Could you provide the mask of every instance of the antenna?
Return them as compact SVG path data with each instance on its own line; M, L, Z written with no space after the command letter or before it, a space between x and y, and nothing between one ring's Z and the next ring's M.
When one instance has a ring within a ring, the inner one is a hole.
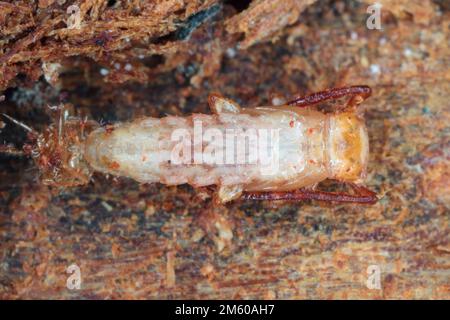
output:
M18 156L25 156L26 154L27 153L22 150L18 149L11 144L0 144L0 153L9 154L9 155ZM19 121L6 114L2 113L0 114L3 115L3 116L13 123L17 125L28 132L34 135L37 135L37 131L36 131L30 127Z
M15 124L21 127L27 131L31 133L36 133L36 131L30 127L19 121L13 118L6 114L2 113L1 113L2 115Z
M3 153L15 156L24 156L25 154L25 152L21 150L18 149L12 145L10 144L6 144L8 145L0 145L0 153Z

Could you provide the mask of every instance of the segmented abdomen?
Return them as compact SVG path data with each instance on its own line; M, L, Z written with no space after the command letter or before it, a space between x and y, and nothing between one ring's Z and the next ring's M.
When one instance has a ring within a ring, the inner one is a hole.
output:
M245 109L240 113L223 113L216 115L207 115L195 114L189 117L146 118L114 126L113 129L99 128L89 135L86 145L85 158L95 170L116 175L126 176L145 183L157 182L172 185L188 183L194 186L219 185L225 186L242 185L245 190L288 190L316 183L327 177L325 124L328 116L314 110L296 110L286 107L268 107L266 108Z

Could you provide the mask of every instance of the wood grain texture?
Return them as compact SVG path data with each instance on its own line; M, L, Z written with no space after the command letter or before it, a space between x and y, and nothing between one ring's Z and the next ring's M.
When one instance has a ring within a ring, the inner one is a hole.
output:
M257 43L244 50L235 48L237 39L219 37L203 41L201 34L223 28L222 22L201 27L191 35L196 59L186 59L192 53L181 52L145 83L126 82L118 86L103 82L97 63L81 61L72 71L61 75L62 87L76 110L98 120L122 121L144 115L153 116L207 112L207 94L215 91L236 100L243 106L265 105L274 97L291 97L335 86L365 84L372 88L374 95L364 103L371 147L367 185L379 193L380 201L374 206L338 205L309 202L300 203L236 201L224 207L212 206L210 190L195 190L187 186L140 185L133 181L96 175L88 186L61 190L40 185L29 161L4 156L0 157L0 299L48 299L181 299L423 299L450 298L450 244L449 240L450 204L450 87L449 12L432 3L433 15L425 26L412 19L385 13L382 31L365 29L366 6L358 3L329 6L320 0L302 13L298 22L284 28L275 43ZM30 88L22 87L7 93L4 110L38 129L46 125L45 106L59 94L42 80ZM66 268L74 262L81 268L82 284L80 290L68 290ZM367 289L367 269L372 264L381 268L381 290ZM1 133L1 140L21 137L5 129ZM170 68L175 61L183 61L179 67Z

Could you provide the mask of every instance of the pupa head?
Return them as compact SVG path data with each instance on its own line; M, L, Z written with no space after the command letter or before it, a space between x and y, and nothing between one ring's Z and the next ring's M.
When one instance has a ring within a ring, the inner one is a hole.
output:
M330 169L334 178L342 181L357 182L362 182L365 178L367 169L369 150L369 145L367 129L362 117L353 111L345 111L332 116L330 118L329 141L328 140L329 148Z

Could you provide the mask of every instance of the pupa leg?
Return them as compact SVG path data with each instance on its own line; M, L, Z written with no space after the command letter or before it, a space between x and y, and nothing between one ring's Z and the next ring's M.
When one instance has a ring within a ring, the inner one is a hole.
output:
M216 114L227 113L236 113L234 114L240 113L241 109L238 103L230 99L225 98L219 94L215 93L209 94L208 101L211 111Z
M251 200L269 200L273 201L278 200L299 201L308 200L314 200L332 202L351 203L374 204L379 200L374 192L362 186L358 186L354 184L349 184L354 190L356 194L352 194L344 192L329 192L323 191L302 189L288 192L247 192L242 195L242 199Z
M300 97L286 103L288 106L304 107L312 105L328 100L337 99L345 96L349 96L351 97L346 106L353 106L360 103L366 99L371 95L371 89L367 86L363 85L361 86L352 86L340 88L335 88L315 93Z

